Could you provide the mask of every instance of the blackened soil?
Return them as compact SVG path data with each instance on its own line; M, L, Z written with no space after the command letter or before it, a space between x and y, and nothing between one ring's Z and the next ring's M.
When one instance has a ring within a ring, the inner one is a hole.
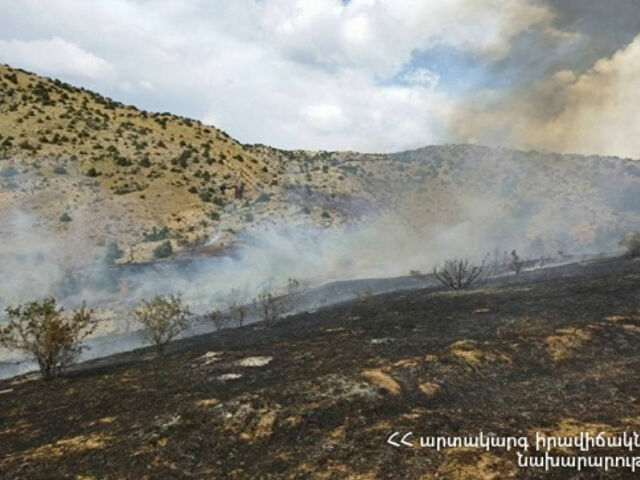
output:
M460 293L416 290L366 297L321 311L290 317L271 327L257 325L177 342L165 359L157 359L146 349L83 365L66 378L49 383L24 377L0 382L0 478L13 479L258 479L262 478L337 479L539 479L634 478L630 470L542 470L517 468L515 451L466 449L397 448L385 443L392 432L413 432L414 444L420 435L473 435L480 432L533 438L536 432L569 437L584 430L592 433L640 430L640 262L625 258L556 270L555 274L526 273L515 283L493 283L483 289ZM630 455L634 452L604 450L608 454Z

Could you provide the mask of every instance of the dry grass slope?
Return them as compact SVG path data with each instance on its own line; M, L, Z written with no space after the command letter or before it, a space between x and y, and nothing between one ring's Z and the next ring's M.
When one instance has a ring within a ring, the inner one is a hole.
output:
M207 248L219 248L233 241L238 231L264 221L332 226L357 221L364 215L390 210L409 225L439 222L447 225L472 216L488 215L527 218L526 235L529 242L558 243L557 239L545 238L543 233L565 228L567 236L588 245L637 227L640 167L636 161L609 157L584 157L568 155L545 155L465 145L432 147L391 155L332 152L285 151L262 145L243 145L220 130L191 119L164 113L151 113L123 104L89 91L0 64L0 220L5 221L16 206L35 215L43 234L53 233L68 242L80 232L90 240L85 249L117 240L125 253L120 261L141 261L153 258L156 248L168 239L174 252L204 249L215 233L216 241Z

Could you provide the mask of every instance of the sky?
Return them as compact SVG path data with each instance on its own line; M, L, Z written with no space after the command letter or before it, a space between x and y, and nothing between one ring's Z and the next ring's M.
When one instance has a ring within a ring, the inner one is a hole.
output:
M640 157L640 1L634 0L185 0L0 0L0 62L89 88L123 102L154 111L166 111L198 119L222 129L243 143L261 143L283 148L392 152L442 143L476 143L532 150Z

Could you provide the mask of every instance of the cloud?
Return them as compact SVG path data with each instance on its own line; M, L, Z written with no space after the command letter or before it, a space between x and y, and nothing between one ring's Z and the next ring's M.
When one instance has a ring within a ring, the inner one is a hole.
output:
M409 85L418 86L422 86L426 88L433 89L436 87L439 81L439 75L430 69L424 68L416 68L399 76L399 80Z
M320 105L313 105L308 107L304 110L303 114L311 124L316 126L320 131L335 131L345 127L347 123L347 120L340 106L333 104L324 104Z
M562 152L571 152L589 154L610 154L628 157L640 157L640 138L637 134L640 127L640 91L637 87L637 81L640 76L640 35L627 46L621 49L612 56L598 60L584 73L562 70L536 83L532 89L526 92L520 91L505 98L485 98L485 102L469 102L452 114L451 123L455 136L464 140Z
M559 24L556 3L531 0L350 0L300 0L181 2L166 0L98 0L94 2L25 0L6 4L0 22L0 61L83 85L127 103L158 111L168 111L209 121L246 143L262 143L288 148L394 151L436 143L467 140L492 141L523 147L567 148L581 140L542 110L539 99L551 98L558 114L591 132L587 102L574 98L605 72L588 73L572 65L564 68L546 59L556 56L564 61L588 58L589 38L576 33L578 12L563 13L563 24ZM524 101L521 86L531 82L517 72L542 72L540 62L573 71L577 78L567 84L551 77L535 85L535 98ZM466 73L496 88L484 93L485 101L470 103L466 95L480 93L473 83L467 89L456 89L451 75L464 78ZM457 65L419 64L420 53L436 50L459 53ZM590 134L583 146L601 148L600 135ZM614 136L616 144L625 144L624 129ZM613 103L606 115L616 117ZM597 31L589 22L589 36ZM630 143L625 151L639 150ZM611 17L622 13L612 7ZM566 94L548 93L558 88ZM502 76L505 64L511 73ZM577 118L584 109L588 117Z
M103 59L81 48L74 44L56 36L48 40L36 40L26 41L13 39L8 41L0 40L0 57L6 62L13 65L19 65L27 69L55 76L64 76L97 79L111 77L115 70L113 66Z

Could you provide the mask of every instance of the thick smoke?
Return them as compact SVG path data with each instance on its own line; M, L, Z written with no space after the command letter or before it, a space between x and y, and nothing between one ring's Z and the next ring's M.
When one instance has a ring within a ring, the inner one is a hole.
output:
M83 234L80 212L73 213L79 227L59 242L59 232L46 232L36 214L14 211L0 229L2 244L0 251L0 308L52 295L69 309L86 301L104 321L92 341L91 357L138 347L144 340L136 331L139 327L131 322L130 310L138 301L159 294L180 293L194 312L200 314L216 308L225 309L232 295L234 300L249 304L260 291L281 291L289 278L296 278L308 290L334 281L405 276L412 270L428 271L446 259L465 257L479 261L490 251L494 256L512 248L529 257L554 254L540 242L532 242L531 229L546 239L566 235L567 222L547 217L539 219L539 206L535 201L515 209L476 195L456 196L457 222L426 221L420 209L401 202L399 207L362 216L358 222L331 228L323 228L310 225L259 225L240 234L234 251L224 256L202 256L139 264L114 264L106 247L97 248ZM343 299L338 296L324 297L320 295L306 307ZM594 247L601 250L612 248L612 242L608 240ZM93 252L80 260L76 252ZM0 360L15 357L0 352ZM580 222L577 211L573 223Z
M635 86L640 72L640 35L630 43L610 57L604 57L598 60L585 71L559 70L533 84L505 95L487 92L461 104L453 111L450 123L452 137L462 141L546 151L591 154L616 155L623 157L638 158L640 154L640 139L636 133L640 124L640 116L636 107L640 101L640 93Z

